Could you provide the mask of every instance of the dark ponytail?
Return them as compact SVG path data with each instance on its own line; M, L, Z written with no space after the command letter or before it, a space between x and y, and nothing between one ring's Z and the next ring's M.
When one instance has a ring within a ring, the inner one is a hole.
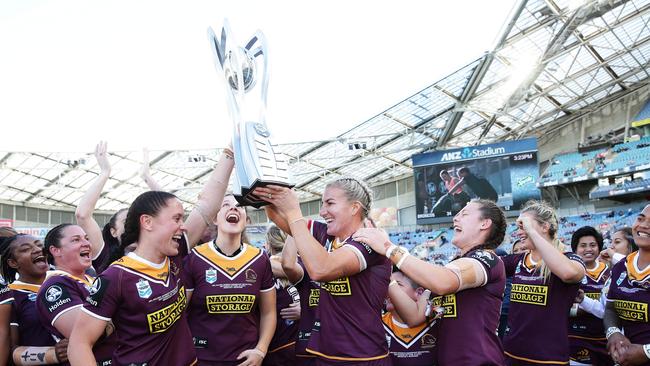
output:
M56 265L53 255L50 252L50 247L54 246L55 247L60 248L60 241L63 237L63 231L66 227L75 225L68 223L64 223L59 225L58 225L53 228L49 230L44 239L44 245L48 260L48 263Z
M503 211L496 204L496 203L490 200L480 199L471 201L478 204L482 219L490 219L492 223L488 237L484 244L478 246L472 249L488 249L492 250L501 245L504 239L507 227L505 215Z
M122 251L120 248L120 238L113 236L111 230L116 230L117 221L117 217L123 212L129 210L125 208L120 210L111 216L111 218L107 224L103 226L102 232L102 236L104 241L104 245L108 245L109 255L109 264L116 260L122 256Z
M128 210L124 226L124 232L121 237L120 250L118 258L122 256L126 247L131 244L138 242L140 233L140 217L143 215L157 216L161 209L167 205L167 201L171 199L176 199L176 196L170 193L161 191L148 191L138 196L133 202Z

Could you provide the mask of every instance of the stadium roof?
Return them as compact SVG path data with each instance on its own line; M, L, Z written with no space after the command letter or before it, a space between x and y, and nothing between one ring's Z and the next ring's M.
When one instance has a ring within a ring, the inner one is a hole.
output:
M344 133L332 140L276 145L276 151L287 155L301 198L307 200L318 197L327 181L341 175L354 175L374 184L411 174L410 155L442 148L473 145L545 134L593 110L604 103L619 98L648 84L650 55L650 0L625 1L621 0L580 1L574 0L523 0L513 11L492 51ZM0 199L37 205L75 207L99 172L93 156L86 154L56 153L0 152ZM217 150L150 151L152 176L165 187L176 194L188 205L194 203L218 156ZM114 172L98 204L98 210L111 211L126 206L146 188L138 176L141 152L117 152L109 154Z

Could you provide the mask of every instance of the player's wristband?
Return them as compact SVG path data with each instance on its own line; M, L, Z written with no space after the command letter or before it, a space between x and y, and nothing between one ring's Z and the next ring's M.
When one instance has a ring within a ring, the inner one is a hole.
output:
M396 267L399 269L401 269L401 267L403 264L406 258L410 255L408 251L403 251L400 260L396 263Z
M622 333L621 329L617 327L609 327L606 332L606 339L609 339L613 334L618 333Z
M398 248L398 246L393 244L386 250L385 256L389 259L390 259L391 255L392 255L394 250Z
M643 350L645 354L645 355L649 360L650 358L650 344L644 344L643 346Z

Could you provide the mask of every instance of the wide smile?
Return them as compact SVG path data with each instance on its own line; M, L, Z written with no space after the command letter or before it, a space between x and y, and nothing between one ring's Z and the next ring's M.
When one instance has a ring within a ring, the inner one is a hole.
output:
M228 223L235 224L239 223L240 219L241 219L239 214L236 212L229 212L226 216L226 218L225 218Z
M88 249L82 249L80 252L80 257L86 260L90 260L91 251Z
M35 264L38 264L43 263L47 264L46 258L44 255L40 254L32 258L32 262Z

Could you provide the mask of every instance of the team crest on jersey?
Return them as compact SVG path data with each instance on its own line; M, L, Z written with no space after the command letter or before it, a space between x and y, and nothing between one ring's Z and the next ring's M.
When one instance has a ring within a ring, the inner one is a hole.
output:
M46 300L49 302L55 302L60 299L63 293L62 289L58 286L54 285L49 287L46 292Z
M587 285L588 283L587 277L585 276L584 276L581 282L583 285Z
M35 302L37 298L37 294L35 293L29 293L28 295L28 299L33 302Z
M245 273L246 281L249 282L253 283L256 282L257 279L257 275L255 271L254 270L249 268L250 269L247 269Z
M149 298L152 294L152 290L150 285L148 281L143 279L140 279L136 284L136 289L137 287L139 297L142 298Z
M94 295L100 290L101 286L101 280L100 278L96 278L95 280L89 288L88 287L89 295L92 296Z
M210 284L212 284L216 282L217 280L217 271L214 269L207 269L205 272L205 281Z
M436 345L436 339L433 335L429 334L425 334L421 339L421 348L423 349L427 349L434 348Z
M620 286L624 280L626 276L626 273L624 272L622 272L619 277L617 281L616 280L617 285L619 285Z

